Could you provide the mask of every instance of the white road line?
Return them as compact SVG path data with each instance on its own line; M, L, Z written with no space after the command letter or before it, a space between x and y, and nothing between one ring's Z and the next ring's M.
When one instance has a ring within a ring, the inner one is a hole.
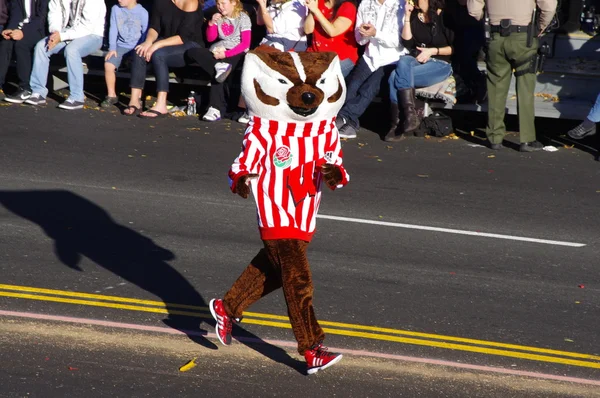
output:
M391 227L411 229L457 234L493 238L519 241L536 243L572 247L583 247L587 244L582 243L559 241L508 235L453 229L427 226L410 224L398 223L363 219L343 217L318 214L317 218L364 224L378 225Z

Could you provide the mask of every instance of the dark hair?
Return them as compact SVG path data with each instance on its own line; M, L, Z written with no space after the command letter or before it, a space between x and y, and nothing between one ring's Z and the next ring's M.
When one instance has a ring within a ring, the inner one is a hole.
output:
M430 21L435 21L438 15L438 13L437 15L438 10L443 10L445 6L445 0L428 0L429 6L428 12Z
M333 13L333 18L335 18L338 10L344 2L349 2L355 5L356 7L356 1L354 0L333 0L334 5L332 9Z

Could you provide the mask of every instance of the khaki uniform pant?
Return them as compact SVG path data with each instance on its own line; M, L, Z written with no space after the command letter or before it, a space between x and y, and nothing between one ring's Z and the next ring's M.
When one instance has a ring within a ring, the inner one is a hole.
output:
M538 50L538 40L534 39L531 47L527 48L527 33L511 33L508 37L503 37L498 33L493 33L488 49L487 70L488 105L488 121L486 133L490 142L494 144L501 144L506 131L505 122L504 124L506 102L512 74L513 65L518 65L517 72L531 67L528 61ZM535 141L536 137L535 127L534 92L536 81L536 73L527 73L516 77L516 84L520 138L520 143Z
M313 288L311 272L306 255L308 242L296 239L282 239L278 240L264 240L264 247L259 252L226 294L224 300L224 308L228 315L239 319L245 310L262 297L277 289L282 288L284 294L293 331L298 344L298 352L303 356L305 351L324 339L324 333L317 321L313 307Z

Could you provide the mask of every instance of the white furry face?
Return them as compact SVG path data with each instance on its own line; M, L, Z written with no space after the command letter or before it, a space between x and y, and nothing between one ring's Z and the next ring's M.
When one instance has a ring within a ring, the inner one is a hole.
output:
M244 98L250 115L255 115L266 119L296 122L312 122L330 119L336 116L344 103L346 90L344 78L341 72L339 59L335 53L291 52L250 52L245 56L242 78L242 94Z

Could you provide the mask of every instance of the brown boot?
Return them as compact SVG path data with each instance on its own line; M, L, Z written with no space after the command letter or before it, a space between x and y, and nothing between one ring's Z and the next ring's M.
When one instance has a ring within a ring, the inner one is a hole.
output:
M414 131L420 126L420 121L417 114L415 104L415 88L407 88L405 89L400 89L397 94L399 103L403 110L404 119L403 124L403 134L414 135Z
M398 104L391 102L390 107L390 113L391 125L389 130L384 139L386 141L392 141L396 134L401 134L401 132L397 132L400 121L400 116Z

